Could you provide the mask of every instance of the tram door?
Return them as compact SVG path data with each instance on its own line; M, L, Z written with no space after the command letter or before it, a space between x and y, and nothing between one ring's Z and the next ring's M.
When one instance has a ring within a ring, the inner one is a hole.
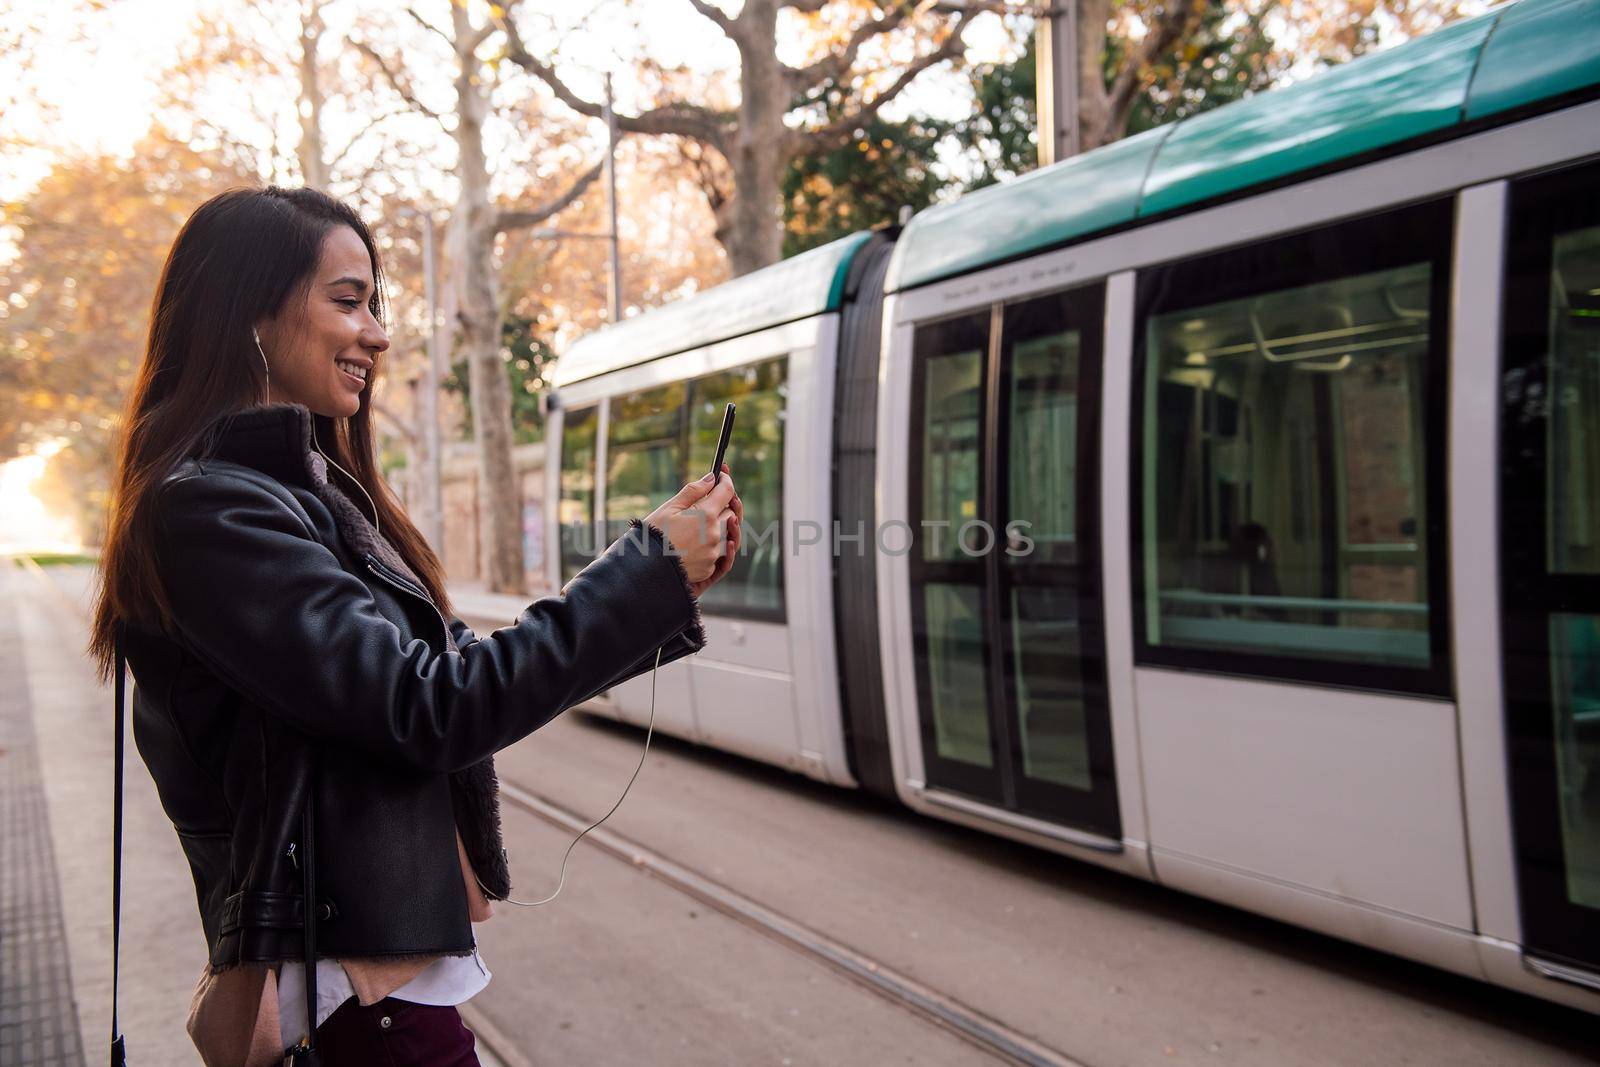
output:
M1101 347L1104 287L1096 285L921 325L915 334L909 469L911 532L909 562L920 728L927 785L1032 816L1120 838L1109 725L1097 538Z
M1505 707L1524 946L1535 957L1600 972L1600 197L1600 167L1588 166L1513 184L1509 224L1502 379L1501 539Z

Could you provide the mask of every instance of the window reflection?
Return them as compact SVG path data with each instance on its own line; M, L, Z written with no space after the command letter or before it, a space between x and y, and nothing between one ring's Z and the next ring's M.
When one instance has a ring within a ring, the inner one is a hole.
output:
M558 524L561 577L563 584L585 566L596 554L595 517L595 473L598 408L592 407L566 412L563 419Z
M606 544L626 533L629 518L643 518L683 487L683 426L687 383L677 382L665 386L612 397L607 445Z
M684 480L701 477L713 462L726 403L736 404L735 428L725 461L734 475L744 510L742 545L731 571L700 599L703 609L779 614L783 612L783 465L787 392L785 356L701 377L693 382L689 461Z
M1430 266L1421 263L1164 314L1149 321L1144 488L1149 641L1153 645L1234 649L1258 653L1425 667L1430 662L1423 464L1424 421L1423 384L1429 350Z
M1556 573L1600 573L1600 437L1600 226L1559 235L1555 240L1552 265L1550 321L1550 374L1552 403L1548 446L1549 568Z
M1073 330L1016 342L1012 355L1011 374L1009 520L1028 524L1021 529L1033 542L1028 558L1038 562L1072 562L1076 538L1078 377L1081 342L1078 331Z
M925 426L923 473L924 528L917 531L925 559L946 559L958 556L958 534L964 523L978 519L980 405L982 396L982 352L974 349L930 357L926 363L924 400Z
M1600 615L1553 614L1550 620L1552 705L1560 812L1568 901L1583 906L1600 909Z
M978 587L931 583L924 588L925 630L934 742L938 757L985 768L993 765L987 709L980 593Z

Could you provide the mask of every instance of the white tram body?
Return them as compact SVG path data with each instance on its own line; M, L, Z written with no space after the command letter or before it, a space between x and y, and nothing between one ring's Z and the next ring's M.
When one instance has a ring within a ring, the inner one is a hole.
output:
M902 233L859 234L582 339L561 361L548 437L550 579L559 586L606 536L707 466L724 400L740 404L730 457L753 529L777 522L777 539L745 550L722 601L703 601L707 650L659 672L657 727L830 782L890 794L913 809L1589 1011L1600 1005L1600 0L1524 0L1310 80L1132 138L917 215ZM608 692L593 708L642 726L649 706L648 675ZM967 552L951 533L985 523L999 535L987 552ZM1033 551L1013 555L1001 526L1025 519Z

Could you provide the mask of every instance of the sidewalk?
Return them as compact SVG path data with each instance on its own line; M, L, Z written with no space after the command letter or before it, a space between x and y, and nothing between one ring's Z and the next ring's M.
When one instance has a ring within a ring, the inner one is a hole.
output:
M7 683L0 687L0 1064L81 1067L86 1062L72 990L67 937L62 913L56 859L28 685L18 683L23 676L21 605L12 588L12 565L7 561L0 579L0 678Z
M0 558L0 597L13 630L0 666L0 689L10 701L24 700L31 715L54 862L52 898L62 915L76 1021L79 1060L0 1059L5 1066L105 1061L110 1029L112 792L113 742L112 688L98 686L84 652L91 571L87 568L50 568L50 577ZM200 1061L185 1031L186 1013L207 952L186 860L131 738L131 675L128 696L119 1021L135 1064L198 1065ZM41 984L25 971L15 980L7 962L4 1002Z
M46 573L0 556L0 900L0 1067L76 1067L105 1061L110 1029L113 689L97 684L85 652L93 573L90 567L51 567ZM131 726L133 679L128 675L119 1020L132 1064L177 1067L201 1064L185 1028L194 987L206 960L206 947L188 864L133 740ZM512 607L468 596L480 621L515 617L525 603ZM477 1052L484 1067L502 1067L481 1032Z

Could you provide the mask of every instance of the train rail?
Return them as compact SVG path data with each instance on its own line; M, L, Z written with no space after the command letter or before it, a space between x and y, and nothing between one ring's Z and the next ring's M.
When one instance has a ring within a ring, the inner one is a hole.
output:
M808 958L928 1022L941 1027L1003 1063L1033 1067L1088 1067L1083 1061L1051 1047L962 1002L920 982L906 974L602 825L584 838L609 855L758 933ZM577 835L591 820L503 776L499 786L503 801L565 832ZM495 1053L507 1038L491 1031L485 1042ZM522 1061L514 1048L504 1050L508 1066Z

